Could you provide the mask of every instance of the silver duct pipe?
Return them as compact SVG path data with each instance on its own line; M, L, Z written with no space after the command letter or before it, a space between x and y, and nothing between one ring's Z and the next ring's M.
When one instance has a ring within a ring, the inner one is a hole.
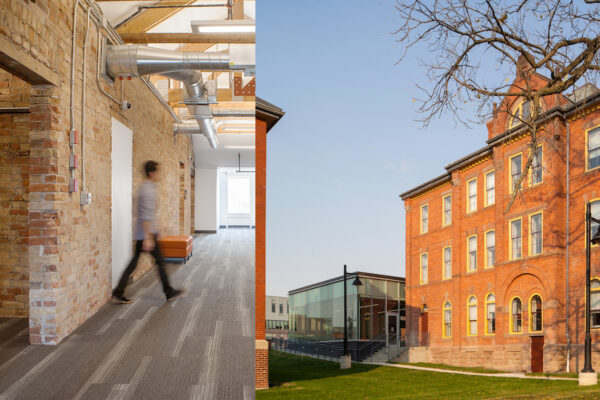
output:
M168 50L139 45L114 45L108 46L107 55L107 69L109 74L114 77L119 76L137 76L185 70L228 71L232 69L230 65L228 54L201 52L184 52Z
M191 116L197 120L199 130L204 134L212 148L218 148L218 143L214 121L209 106L208 94L205 87L200 70L227 71L234 69L230 64L228 55L217 53L203 53L197 52L191 53L167 50L138 45L114 45L108 47L106 55L107 71L112 77L123 76L138 76L152 74L160 75L183 82L186 88L187 96L185 100Z

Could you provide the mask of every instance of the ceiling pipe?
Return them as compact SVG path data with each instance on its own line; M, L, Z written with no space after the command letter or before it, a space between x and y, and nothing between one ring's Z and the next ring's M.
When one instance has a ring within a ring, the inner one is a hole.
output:
M139 76L152 74L165 76L183 82L186 88L187 95L184 101L188 108L190 115L198 122L198 127L205 136L212 148L218 148L218 143L214 121L210 109L208 92L202 79L201 70L216 71L227 71L235 69L243 69L243 66L235 66L230 63L228 54L201 52L184 52L167 50L137 45L113 45L107 47L106 58L108 74L113 77L124 76Z

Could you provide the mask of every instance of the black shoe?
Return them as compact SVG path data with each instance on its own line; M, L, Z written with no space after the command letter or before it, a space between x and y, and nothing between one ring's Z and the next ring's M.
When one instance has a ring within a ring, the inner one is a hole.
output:
M128 304L133 302L134 301L128 298L123 295L119 296L113 295L112 300L113 302L121 304Z
M166 295L167 299L167 303L168 302L175 300L178 297L182 295L185 291L186 290L179 290L173 289Z

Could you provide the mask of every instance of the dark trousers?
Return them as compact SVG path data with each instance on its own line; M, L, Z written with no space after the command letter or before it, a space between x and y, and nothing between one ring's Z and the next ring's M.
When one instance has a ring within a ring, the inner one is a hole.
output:
M129 278L135 269L137 265L140 256L142 252L146 252L143 249L143 240L136 240L134 255L124 272L117 286L113 291L113 295L118 297L123 296ZM154 235L155 247L150 253L153 257L158 270L162 284L164 293L168 295L173 290L170 286L167 273L166 273L164 260L162 256L156 235Z

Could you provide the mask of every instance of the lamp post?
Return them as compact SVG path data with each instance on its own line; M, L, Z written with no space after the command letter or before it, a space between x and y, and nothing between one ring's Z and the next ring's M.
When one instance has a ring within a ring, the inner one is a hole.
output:
M344 311L344 335L343 342L344 344L343 355L340 359L340 369L347 369L351 367L351 357L348 350L348 345L347 322L347 289L346 285L347 277L347 267L348 266L344 265L343 275ZM359 278L357 273L355 279L352 284L352 285L357 287L363 285Z
M585 334L584 357L584 366L579 375L579 385L593 385L597 384L597 375L592 367L591 357L590 310L590 304L591 300L590 295L591 261L591 245L600 243L600 229L596 231L596 233L592 238L591 233L591 223L593 222L600 223L600 220L592 217L591 212L591 205L589 201L586 204L586 282L585 293L586 297L585 320Z

